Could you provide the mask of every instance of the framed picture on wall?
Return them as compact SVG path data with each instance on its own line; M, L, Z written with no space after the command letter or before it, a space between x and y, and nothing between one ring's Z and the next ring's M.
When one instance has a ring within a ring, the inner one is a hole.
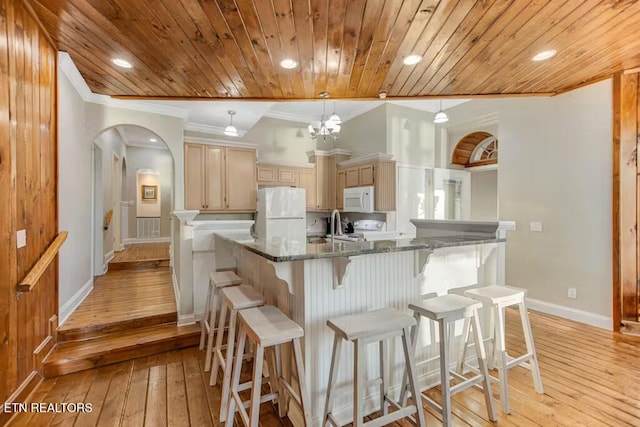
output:
M144 201L157 200L157 186L142 185L142 200Z

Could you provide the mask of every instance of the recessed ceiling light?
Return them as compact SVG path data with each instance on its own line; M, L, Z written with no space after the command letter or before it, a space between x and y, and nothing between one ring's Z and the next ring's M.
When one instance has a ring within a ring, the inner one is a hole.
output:
M422 57L419 55L410 55L406 57L405 57L403 61L404 64L407 65L414 65L421 61Z
M149 141L152 142L157 142L157 139L155 138L150 138Z
M123 59L119 58L114 58L112 61L114 64L120 67L125 68L131 68L133 67L131 63Z
M555 50L547 50L540 52L531 58L531 60L537 62L546 60L551 58L556 55L557 51Z
M295 60L287 58L288 59L284 59L280 62L280 66L286 69L291 69L296 68L298 64L297 63Z

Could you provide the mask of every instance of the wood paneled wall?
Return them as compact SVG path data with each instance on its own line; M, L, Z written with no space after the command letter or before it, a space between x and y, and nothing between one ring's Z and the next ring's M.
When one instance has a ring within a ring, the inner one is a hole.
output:
M57 143L56 120L56 51L27 6L20 0L0 0L0 370L0 403L6 401L32 374L35 368L33 352L49 334L49 320L58 312L57 291L57 260L52 263L32 292L17 295L17 285L26 275L57 234ZM26 230L27 246L17 249L17 230ZM8 415L0 413L0 426Z
M614 119L613 128L613 278L613 317L615 330L620 330L621 324L638 321L639 298L638 291L638 259L639 253L638 230L638 218L640 214L638 193L640 188L637 159L639 142L640 118L639 73L618 73L614 79L613 102Z

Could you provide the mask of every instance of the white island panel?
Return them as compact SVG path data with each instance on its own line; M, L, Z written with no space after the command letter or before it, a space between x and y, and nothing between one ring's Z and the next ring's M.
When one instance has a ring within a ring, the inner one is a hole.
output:
M281 262L274 262L240 247L237 253L237 271L244 282L253 286L264 294L269 304L276 305L305 329L304 347L305 368L312 401L311 411L314 425L320 426L328 379L333 336L325 322L332 317L357 313L389 306L407 312L409 302L431 292L445 294L449 289L477 284L497 283L498 247L505 242L496 242L435 249L423 273L416 276L416 251L365 254L350 257L351 262L342 287L334 288L334 258L323 258ZM351 419L352 403L353 353L352 346L347 344L343 348L334 413L342 421L347 422ZM392 374L390 384L392 396L398 395L404 361L400 341L389 346L391 356L387 367ZM437 354L438 349L434 331L425 320L418 346L418 361ZM367 357L366 379L378 376L378 347L371 344ZM419 374L422 387L438 380L438 362L420 368ZM366 410L376 410L378 387L373 387L367 391ZM455 333L456 339L461 333L461 322Z

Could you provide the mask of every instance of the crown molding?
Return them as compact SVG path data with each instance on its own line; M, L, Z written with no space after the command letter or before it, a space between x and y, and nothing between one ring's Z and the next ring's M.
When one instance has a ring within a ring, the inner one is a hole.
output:
M119 108L132 110L167 116L178 118L185 120L188 116L188 110L184 109L157 104L153 104L137 101L118 99L105 95L91 93L88 102L107 106L115 108Z
M132 147L148 149L162 150L169 151L168 147L164 144L161 146L156 143L151 143L139 141L130 141L126 142L127 147Z
M283 120L299 122L308 124L312 121L320 119L318 117L311 117L299 114L272 110L268 110L262 117L266 117Z
M384 153L374 153L346 160L339 162L338 166L345 167L352 166L369 163L382 162L390 161L394 158L392 154Z
M248 148L257 149L259 144L250 142L225 140L213 138L196 137L190 136L184 136L184 142L187 143L192 142L200 144L222 146L234 147L239 148Z
M307 151L306 154L308 157L315 156L323 156L344 155L351 156L352 152L344 149L336 148L335 149L329 150L315 150Z
M195 132L214 135L224 135L224 131L226 127L207 125L199 123L191 122L187 122L184 126L184 130L187 131ZM238 137L243 137L246 133L246 131L238 129Z
M60 69L65 75L85 102L89 102L92 92L67 52L60 51L58 54L58 61Z

